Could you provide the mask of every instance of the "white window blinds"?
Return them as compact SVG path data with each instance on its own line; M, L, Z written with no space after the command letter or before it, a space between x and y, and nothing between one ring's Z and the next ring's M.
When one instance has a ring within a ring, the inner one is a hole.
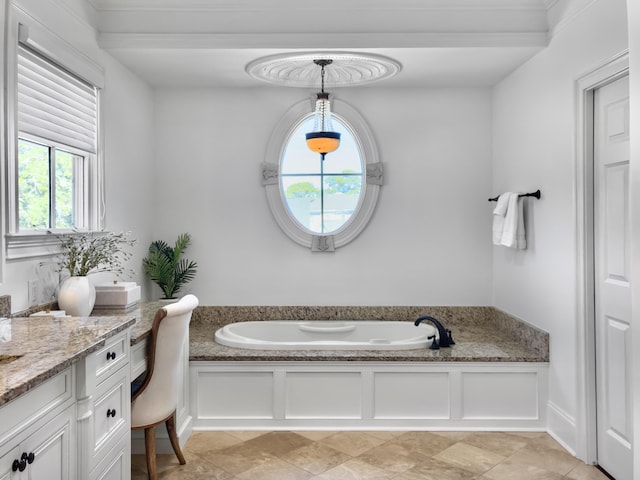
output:
M96 87L67 72L50 61L20 44L18 54L18 130L58 143L93 153L97 153L97 91Z

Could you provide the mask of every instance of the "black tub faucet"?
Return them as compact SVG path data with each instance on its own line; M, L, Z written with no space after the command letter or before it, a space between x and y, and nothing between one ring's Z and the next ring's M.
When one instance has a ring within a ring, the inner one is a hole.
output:
M430 349L437 349L441 347L445 348L455 344L451 335L451 331L445 328L441 322L435 318L430 316L419 316L414 323L416 327L419 326L421 322L426 321L433 323L436 328L438 332L439 342L434 339L434 341Z

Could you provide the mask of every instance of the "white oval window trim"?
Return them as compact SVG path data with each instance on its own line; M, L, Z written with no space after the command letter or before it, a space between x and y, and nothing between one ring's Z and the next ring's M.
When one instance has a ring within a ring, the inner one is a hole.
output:
M271 211L277 223L287 236L295 242L314 251L325 252L334 250L347 244L356 238L365 228L374 212L383 182L383 169L378 157L378 153L371 130L362 116L350 104L332 97L332 110L351 130L360 150L365 170L366 185L364 197L349 223L334 234L324 235L315 235L305 230L291 217L280 190L279 171L283 152L289 138L302 119L315 109L315 94L309 99L297 103L280 119L271 136L262 168L262 179Z

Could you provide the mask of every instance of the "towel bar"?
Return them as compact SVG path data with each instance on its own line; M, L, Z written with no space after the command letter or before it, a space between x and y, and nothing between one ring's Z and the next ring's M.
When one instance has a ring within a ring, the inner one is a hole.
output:
M520 193L519 198L522 197L534 197L539 200L541 196L541 192L539 188L537 191L529 193L521 194ZM499 194L498 196L491 198L488 199L488 201L497 201L499 197Z

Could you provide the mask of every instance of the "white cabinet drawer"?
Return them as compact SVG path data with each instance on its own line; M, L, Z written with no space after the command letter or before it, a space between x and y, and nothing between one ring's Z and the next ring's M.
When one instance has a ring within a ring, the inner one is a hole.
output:
M129 349L129 337L127 331L110 338L106 341L105 346L94 353L96 369L96 383L98 384L106 379L110 374L119 369L123 365L128 363Z
M90 476L90 480L122 480L130 478L131 471L129 439L125 438L120 441L96 467Z
M128 364L97 387L96 398L94 403L93 422L93 442L94 452L92 466L96 465L111 448L125 436L129 435L130 425L130 384L129 369Z
M22 431L62 405L70 405L73 401L73 378L72 369L69 368L60 373L16 399L0 407L0 446L9 440L14 439L18 432Z

